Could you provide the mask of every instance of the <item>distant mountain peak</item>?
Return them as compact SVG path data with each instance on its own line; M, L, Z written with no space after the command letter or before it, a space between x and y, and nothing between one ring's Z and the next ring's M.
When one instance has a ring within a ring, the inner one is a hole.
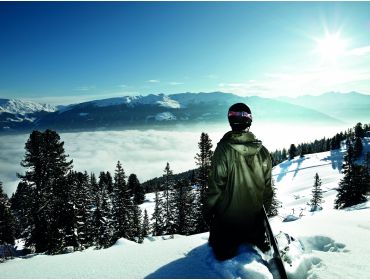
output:
M42 111L51 112L52 112L56 111L56 107L53 106L48 104L43 104L31 101L15 99L0 99L0 114L3 113L19 114L22 115L30 114Z

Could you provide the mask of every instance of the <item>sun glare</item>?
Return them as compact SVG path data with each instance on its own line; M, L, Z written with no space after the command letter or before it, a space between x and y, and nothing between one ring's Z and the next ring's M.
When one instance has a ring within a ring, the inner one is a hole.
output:
M339 33L334 33L336 34L327 34L324 38L320 39L317 39L317 45L315 51L321 55L323 59L328 60L334 60L340 56L344 55L347 47L347 42L345 39L341 38Z

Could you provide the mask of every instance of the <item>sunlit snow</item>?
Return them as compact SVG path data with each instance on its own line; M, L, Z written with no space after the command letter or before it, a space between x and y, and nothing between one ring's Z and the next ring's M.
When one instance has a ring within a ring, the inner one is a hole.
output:
M369 233L370 229L370 201L344 210L333 210L333 203L336 193L335 189L342 176L340 168L344 149L336 151L309 155L284 162L273 169L273 173L278 191L278 199L284 203L278 216L270 220L275 235L281 249L289 247L284 256L288 278L368 278L370 274L370 267L368 263L370 243ZM207 243L208 233L185 237L176 234L173 239L168 237L150 237L145 239L144 244L138 244L120 238L114 246L103 250L88 249L84 251L54 256L38 255L23 259L10 260L0 265L1 278L273 278L272 274L265 265L267 257L252 246L247 245L241 246L237 257L223 262L216 261ZM309 200L315 173L318 173L323 182L322 187L325 193L325 201L320 211L311 212L307 204ZM142 208L151 213L154 205L154 194L148 194ZM365 151L369 151L369 138L364 139ZM288 219L293 216L297 219Z

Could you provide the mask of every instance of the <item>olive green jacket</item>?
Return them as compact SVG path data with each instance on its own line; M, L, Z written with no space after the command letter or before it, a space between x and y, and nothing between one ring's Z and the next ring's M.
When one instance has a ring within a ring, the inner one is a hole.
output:
M254 224L255 217L261 212L264 203L266 210L270 207L273 193L271 182L271 170L272 168L271 157L268 151L262 144L262 142L256 139L253 133L244 131L242 132L235 132L231 131L226 133L217 146L213 156L207 191L207 197L205 211L205 217L209 218L213 216L218 220L233 224Z

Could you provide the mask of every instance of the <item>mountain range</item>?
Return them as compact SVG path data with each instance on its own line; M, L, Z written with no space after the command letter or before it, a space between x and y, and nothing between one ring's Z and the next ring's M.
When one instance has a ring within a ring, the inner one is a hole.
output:
M332 92L317 96L303 96L295 98L281 97L274 99L264 98L255 96L243 97L228 93L221 92L201 93L191 93L167 94L152 94L145 96L128 96L98 100L63 106L53 106L29 101L12 99L0 99L0 133L21 132L28 132L34 129L52 129L66 131L93 130L156 127L181 124L188 125L199 123L217 123L225 121L229 106L238 102L243 102L249 105L252 110L254 120L265 122L284 122L288 123L309 122L316 124L334 124L347 123L353 126L355 122L370 122L369 108L370 102L370 95L366 95L355 92L344 94Z

